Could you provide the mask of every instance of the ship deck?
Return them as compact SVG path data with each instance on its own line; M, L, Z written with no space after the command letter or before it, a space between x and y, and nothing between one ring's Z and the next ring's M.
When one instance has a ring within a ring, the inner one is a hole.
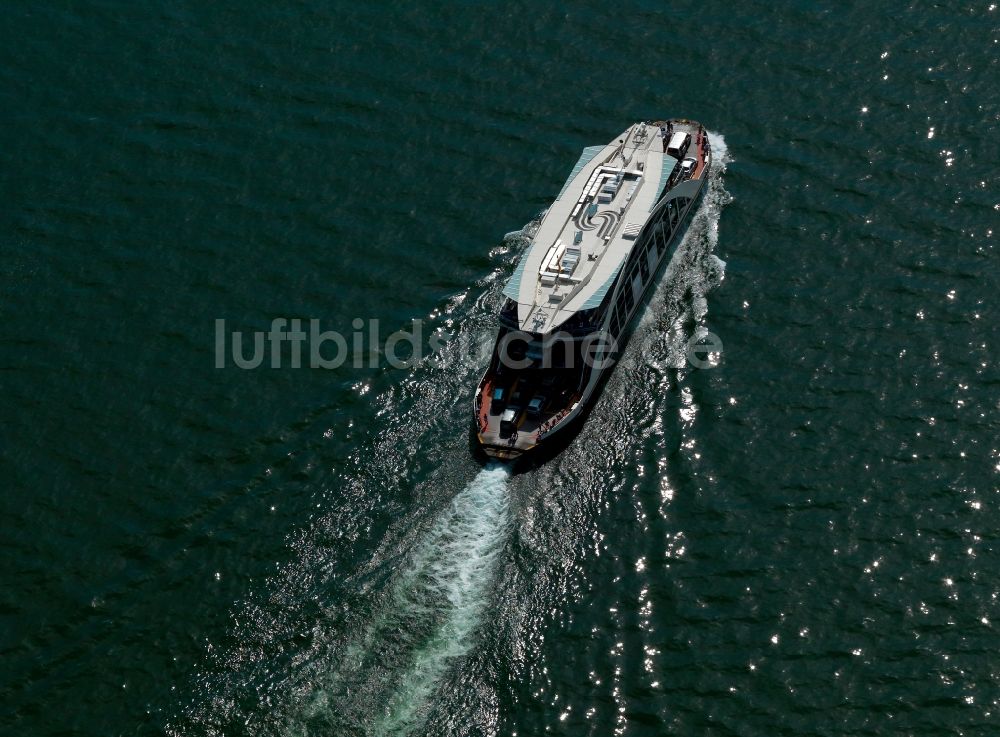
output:
M491 374L480 387L480 402L477 418L479 441L485 446L504 448L513 453L522 452L538 443L544 435L568 415L579 399L579 394L572 389L580 379L571 369L549 369L545 376L539 371L536 376L526 375L514 379L508 390L511 399L500 407L493 405L492 391L499 378ZM506 437L501 431L502 410L509 406L516 406L520 408L515 431ZM533 397L540 394L546 397L547 402L538 416L534 417L524 411L524 404Z
M678 159L665 152L658 121L653 123L636 123L604 147L588 147L584 152L556 200L551 205L539 226L531 246L523 256L505 292L518 303L518 320L522 330L538 333L549 333L578 311L597 307L611 285L654 206L666 189L668 179ZM706 162L702 127L690 121L672 120L673 132L688 132L691 137L691 145L684 157L696 160L693 178L701 178Z

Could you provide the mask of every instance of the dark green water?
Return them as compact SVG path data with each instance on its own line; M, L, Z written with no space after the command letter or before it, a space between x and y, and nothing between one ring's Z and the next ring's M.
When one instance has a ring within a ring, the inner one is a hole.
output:
M410 5L393 9L309 1L268 4L91 2L9 3L0 26L0 476L1 480L0 732L39 735L991 735L1000 732L1000 475L997 266L1000 141L1000 12L992 3L769 3ZM730 156L589 420L568 450L538 469L513 476L479 465L468 452L469 403L491 326L520 247L502 236L532 220L557 193L583 146L606 142L633 121L671 115L702 120ZM421 318L469 348L414 368L214 369L214 320L240 331L266 330L274 317L321 318L327 328L350 331L353 318L378 319L388 332ZM709 329L725 343L713 369L672 368L686 340Z

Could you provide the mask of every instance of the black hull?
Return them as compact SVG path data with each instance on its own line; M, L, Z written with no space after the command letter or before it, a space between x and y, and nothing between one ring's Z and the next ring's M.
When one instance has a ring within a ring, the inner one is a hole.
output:
M470 448L474 457L483 464L501 462L507 464L517 473L540 467L564 451L575 439L593 408L598 403L607 382L617 367L619 358L627 348L634 332L637 319L644 313L656 292L664 271L673 258L689 229L704 193L704 184L688 208L684 223L674 234L671 240L671 248L665 252L618 340L617 349L609 366L603 370L588 398L578 413L556 432L541 440L533 447L505 458L490 454L488 448L509 453L511 449L500 446L487 446L480 442L475 417L470 424Z

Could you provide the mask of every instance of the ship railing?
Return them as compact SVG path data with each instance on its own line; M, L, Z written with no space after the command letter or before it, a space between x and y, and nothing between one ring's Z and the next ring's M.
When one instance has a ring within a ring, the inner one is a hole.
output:
M537 433L537 438L539 439L559 425L564 418L571 413L578 401L580 395L573 395L571 404L563 409L558 413L541 424Z
M488 428L489 424L487 417L488 408L484 406L483 397L485 392L489 392L492 386L492 381L485 381L481 389L477 392L475 405L478 424L481 432L485 432Z

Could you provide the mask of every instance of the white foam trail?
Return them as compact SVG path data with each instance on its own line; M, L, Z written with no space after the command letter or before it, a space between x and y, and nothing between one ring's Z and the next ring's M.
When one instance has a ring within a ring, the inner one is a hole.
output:
M507 538L510 525L507 483L510 474L505 466L489 466L458 494L418 548L411 563L395 587L393 605L406 614L427 613L427 599L434 601L439 618L433 633L413 655L411 663L388 702L384 715L374 726L375 735L405 734L416 725L422 716L422 709L445 673L451 661L468 653L488 602L497 558Z
M701 227L692 228L699 233L703 232L707 242L704 253L713 254L718 244L718 232L721 210L732 201L732 196L725 190L722 176L732 159L723 135L708 131L708 137L711 145L713 158L710 176L701 206L693 219L700 220ZM725 262L716 258L711 265L717 273L713 274L719 283L724 277Z

